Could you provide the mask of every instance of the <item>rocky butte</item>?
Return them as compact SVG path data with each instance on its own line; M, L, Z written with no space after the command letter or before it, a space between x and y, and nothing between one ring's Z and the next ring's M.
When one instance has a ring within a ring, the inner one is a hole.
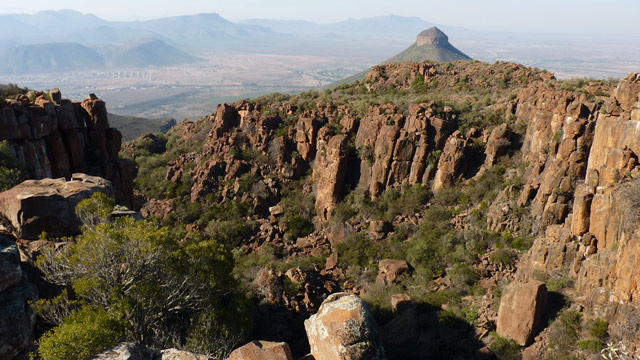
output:
M487 64L475 61L388 64L373 67L362 81L321 92L270 96L220 105L209 117L180 123L166 135L147 135L121 147L103 120L98 99L68 106L77 124L71 129L60 128L61 104L9 102L1 111L14 148L41 149L32 177L70 173L69 179L28 181L0 195L4 205L0 278L3 315L1 333L13 331L8 324L18 324L20 336L1 336L3 357L11 359L24 351L34 336L35 315L29 303L47 288L29 276L38 245L36 224L50 225L32 202L48 203L51 194L72 208L76 194L95 191L116 195L123 156L136 167L136 211L192 236L216 241L233 251L234 280L249 296L251 323L244 336L228 343L228 359L389 359L592 358L607 350L607 341L631 354L639 349L640 313L640 235L637 209L640 204L638 123L640 119L640 74L630 74L619 81L559 81L549 72L509 63ZM113 181L72 173L77 167L58 161L54 154L73 154L70 141L54 151L57 136L74 136L87 140L82 149L102 155L96 165L87 158L77 165ZM119 343L98 356L104 360L135 351L149 358L170 358L174 351L157 351L140 344ZM436 28L419 37L416 46L443 45L446 38ZM91 148L104 133L106 151ZM71 235L78 230L71 221L63 227Z

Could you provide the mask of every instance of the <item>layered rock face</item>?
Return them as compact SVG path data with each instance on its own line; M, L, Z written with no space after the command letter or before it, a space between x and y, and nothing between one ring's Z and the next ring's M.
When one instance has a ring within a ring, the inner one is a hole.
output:
M640 240L635 209L640 205L640 170L637 164L637 155L640 150L637 139L638 113L640 106L640 75L633 73L622 80L602 109L582 99L572 99L556 93L556 103L547 95L520 108L515 112L523 117L526 112L534 122L529 125L522 155L534 162L529 171L535 177L528 181L520 200L532 199L531 213L543 219L545 224L558 224L549 226L520 262L517 275L519 279L528 279L540 274L567 276L575 282L576 301L587 309L592 315L608 320L611 335L624 340L632 346L640 347L637 335L640 322L640 276L637 271ZM549 144L549 136L555 129L562 129L562 135ZM549 146L548 156L542 156L534 150ZM548 120L536 126L536 120L543 114ZM553 187L561 189L554 194ZM545 110L549 105L556 108Z
M56 237L70 236L80 234L81 222L75 214L75 207L82 200L88 198L95 192L102 192L113 198L113 188L110 182L98 177L88 176L84 174L72 174L70 182L62 178L56 179L28 180L0 194L0 221L2 230L12 233L19 238L29 240L37 240L42 232L46 232L49 236Z
M131 164L118 158L123 135L117 130L109 127L105 103L92 94L89 98L81 102L74 102L61 98L60 90L52 92L52 102L41 96L30 102L24 96L21 101L12 100L10 104L0 109L0 140L7 140L15 157L26 165L31 178L36 179L65 177L69 178L73 173L80 172L105 178L112 182L118 202L133 208L133 177Z
M448 37L446 34L436 27L431 28L423 31L417 36L417 45L421 46L429 44L440 45L448 44Z

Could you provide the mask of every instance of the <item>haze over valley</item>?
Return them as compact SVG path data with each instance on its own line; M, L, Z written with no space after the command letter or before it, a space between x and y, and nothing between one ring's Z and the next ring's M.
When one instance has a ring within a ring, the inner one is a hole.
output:
M116 114L157 118L195 119L210 113L216 104L273 92L294 93L333 83L389 59L411 45L419 32L434 25L419 18L391 15L321 24L309 21L254 19L231 22L216 14L203 14L162 18L144 21L106 21L94 15L68 10L38 12L33 15L0 15L0 83L15 83L35 89L62 88L70 99L82 99L93 91L107 101L110 111ZM458 26L437 25L450 36L451 43L473 59L490 62L509 61L553 71L558 78L581 77L618 78L640 66L640 42L637 36L612 40L606 37L512 34L501 32L478 31ZM17 33L11 31L16 28L25 29Z

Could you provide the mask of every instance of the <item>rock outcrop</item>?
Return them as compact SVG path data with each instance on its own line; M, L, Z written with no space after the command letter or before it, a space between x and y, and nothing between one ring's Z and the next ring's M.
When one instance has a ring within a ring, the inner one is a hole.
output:
M113 189L110 182L101 178L80 174L73 174L68 182L64 178L54 179L28 180L0 194L0 225L4 231L10 232L20 239L36 240L43 231L53 237L71 236L79 234L81 223L75 214L75 206L82 200L88 198L95 192L102 192L113 197Z
M0 359L12 359L27 348L33 339L33 332L37 316L29 304L37 299L37 288L27 280L27 275L20 269L20 260L15 238L8 235L0 233Z
M384 259L380 261L378 266L379 270L376 280L376 284L392 284L398 282L402 276L408 274L410 270L409 266L405 260Z
M253 341L233 351L226 360L292 360L292 357L290 349L287 343L279 342L281 343L264 341Z
M437 45L440 44L448 44L448 37L446 34L436 27L432 27L428 29L421 32L417 37L417 45L420 46L431 44Z
M314 170L313 177L317 181L315 208L317 216L324 221L329 219L338 200L345 176L348 163L347 160L347 146L348 138L342 134L330 137L327 141L321 138L318 142L318 153Z
M603 108L593 112L588 103L568 102L567 111L573 109L574 116L564 121L563 129L573 138L577 133L576 143L588 144L588 161L586 155L580 154L580 163L571 161L577 151L585 152L585 148L576 150L567 157L569 163L549 172L548 180L568 176L571 182L577 182L577 188L567 187L567 195L560 201L560 196L551 196L545 203L567 203L573 195L571 212L567 211L566 221L546 228L543 236L538 237L531 248L519 263L517 276L521 279L528 279L534 276L561 274L575 282L576 302L584 307L589 314L609 321L609 333L616 338L622 339L631 347L640 348L637 334L640 315L640 278L637 272L632 270L638 266L637 256L640 245L635 209L640 203L640 185L637 179L640 175L637 163L638 144L637 139L637 110L640 106L640 76L632 73L621 81ZM536 195L531 209L538 213L546 207L535 206ZM554 110L563 115L564 107ZM542 181L538 188L549 187Z
M70 178L73 173L81 172L108 179L113 185L116 198L118 202L131 208L133 207L133 169L129 162L123 160L118 157L123 137L118 130L109 127L105 103L93 94L82 102L73 102L62 98L59 91L52 91L53 101L47 100L41 96L30 102L11 100L7 107L0 103L0 140L7 140L14 156L25 164L32 179L54 178L63 177Z
M329 296L322 304L317 314L311 316L305 323L305 328L311 348L311 354L315 360L373 360L386 358L375 321L362 300L357 296L344 293L337 293Z
M539 281L531 281L525 282L513 282L506 287L502 296L498 314L497 327L497 331L498 335L510 338L516 341L520 346L528 346L533 340L533 338L540 329L541 322L547 299L547 290L545 284Z

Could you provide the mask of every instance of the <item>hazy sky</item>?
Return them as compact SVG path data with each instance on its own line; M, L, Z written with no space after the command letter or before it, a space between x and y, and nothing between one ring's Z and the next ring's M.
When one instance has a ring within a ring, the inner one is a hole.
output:
M109 20L129 20L208 12L216 12L231 20L254 18L301 19L323 22L339 21L349 18L358 18L392 14L418 17L433 23L462 26L473 29L537 32L569 31L574 33L585 32L629 33L635 37L640 33L640 0L426 0L104 0L100 1L74 0L37 0L21 1L1 0L0 13L33 13L40 10L69 8L84 12L90 12Z

